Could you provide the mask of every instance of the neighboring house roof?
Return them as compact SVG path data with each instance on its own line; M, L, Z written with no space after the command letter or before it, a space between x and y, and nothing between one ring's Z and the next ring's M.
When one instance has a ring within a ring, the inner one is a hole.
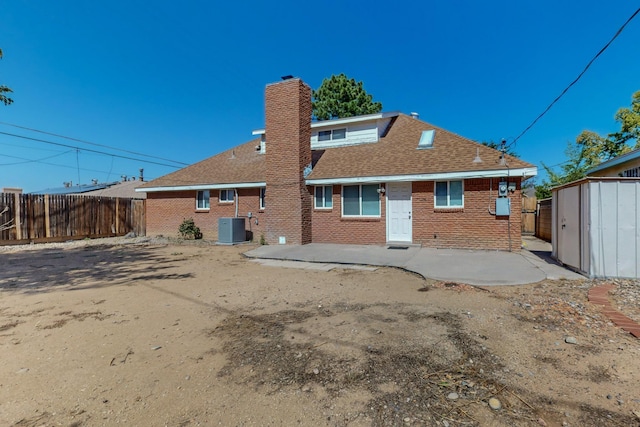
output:
M631 165L640 162L640 148L632 151L609 160L601 163L597 166L591 169L586 172L587 175L606 173L607 170L610 169L616 173L623 168L627 164Z
M135 188L139 187L145 182L137 180L133 181L117 181L108 183L90 184L84 184L67 187L51 188L33 192L29 194L66 195L79 195L94 196L143 199L146 198L146 193L135 192Z
M31 192L28 194L47 194L51 195L64 194L83 194L87 192L92 191L103 189L115 183L102 183L100 184L83 184L74 186L50 188L42 190Z
M137 180L132 180L130 181L122 181L110 184L108 187L85 192L82 193L83 195L109 197L116 198L131 198L142 199L146 198L146 193L142 192L136 192L135 189L141 186L145 182Z
M508 172L515 176L533 176L538 172L535 166L512 156L506 155L506 165L500 163L501 152L404 114L398 114L377 142L314 150L312 173L306 178L309 185L372 180L422 180L444 179L455 176L469 178L478 177L505 176ZM168 191L175 190L242 187L256 187L265 185L265 154L260 152L260 138L249 142L144 184L137 191ZM431 130L435 130L432 148L417 149L422 133ZM477 155L482 159L481 163L473 163ZM267 134L266 153L269 154L269 143ZM332 126L334 121L326 121L326 126Z

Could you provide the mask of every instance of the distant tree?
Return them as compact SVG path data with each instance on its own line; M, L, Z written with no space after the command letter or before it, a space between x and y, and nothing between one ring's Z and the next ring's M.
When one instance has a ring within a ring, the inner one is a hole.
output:
M12 104L13 100L5 94L9 93L14 92L8 87L4 85L0 85L0 103L4 103L2 104L7 105ZM2 49L0 49L0 58L1 60L3 56Z
M490 141L481 141L480 143L483 145L501 152L503 148L503 143L501 142L499 143L492 140ZM526 190L526 189L535 187L535 181L536 183L535 177L531 177L526 179L522 183L522 190ZM513 148L505 144L504 146L505 154L515 157L519 158L520 157L513 149Z
M635 140L635 149L640 148L640 90L632 94L632 99L631 108L620 108L615 116L616 120L621 124L621 131L608 135L618 144L627 144L633 140Z
M569 143L565 152L568 160L561 165L562 173L557 173L543 163L543 167L547 173L549 180L544 180L541 185L536 185L536 194L538 198L546 198L551 197L551 188L580 179L586 176L586 172L600 163L628 152L632 149L629 143L635 140L635 148L640 148L640 91L636 91L632 97L631 108L620 108L615 115L616 120L621 124L621 130L604 136L588 130L582 131L574 143Z
M349 78L344 74L339 74L324 79L321 85L318 89L313 91L313 98L312 102L313 112L313 116L318 120L327 120L337 118L351 117L360 115L377 113L383 110L381 102L374 102L373 97L366 92L363 87L363 83Z
M552 168L543 163L542 165L548 175L548 180L543 180L542 184L536 186L536 196L539 200L551 197L551 188L567 183L581 179L586 175L586 171L599 163L596 157L593 156L593 152L583 146L579 143L580 135L574 143L568 143L565 153L569 160L560 165L562 172L560 173L555 172Z
M492 140L490 141L481 141L481 144L499 151L502 151L502 143L498 143ZM512 147L506 146L505 147L506 151L504 152L507 154L514 157L519 157L519 156L515 151L514 152Z

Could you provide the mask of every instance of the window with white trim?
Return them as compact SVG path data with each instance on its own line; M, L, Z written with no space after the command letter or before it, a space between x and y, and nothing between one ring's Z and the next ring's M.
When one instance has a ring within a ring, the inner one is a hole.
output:
M622 175L624 177L640 177L640 167L636 167L636 168L629 169L624 171Z
M226 189L224 190L220 190L219 195L219 201L223 203L232 203L234 200L234 190L232 189Z
M380 196L378 183L372 185L346 185L342 187L342 216L351 217L361 216L364 217L380 217Z
M264 210L265 208L265 201L266 189L267 188L264 187L260 188L259 202L259 206L260 210Z
M316 209L332 209L332 185L326 186L316 186L315 189L314 205Z
M196 209L201 210L206 210L210 209L210 194L209 190L200 190L202 191L197 191L196 200Z
M434 202L436 208L460 208L464 206L464 201L463 180L458 180L456 181L440 181L435 183Z
M344 139L346 138L346 128L341 128L337 129L323 131L319 131L318 136L318 141L328 141Z

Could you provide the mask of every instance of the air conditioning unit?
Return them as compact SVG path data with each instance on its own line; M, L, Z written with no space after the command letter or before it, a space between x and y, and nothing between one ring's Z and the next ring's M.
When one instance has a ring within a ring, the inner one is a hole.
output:
M240 243L246 241L245 218L240 218L231 217L227 218L219 218L218 223L218 243L223 244L229 244Z

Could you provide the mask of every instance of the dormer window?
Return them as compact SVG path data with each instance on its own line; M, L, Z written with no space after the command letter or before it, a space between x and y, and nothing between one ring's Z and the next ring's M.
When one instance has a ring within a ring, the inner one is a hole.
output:
M319 131L318 136L318 141L328 141L346 139L346 128L340 128L338 129L329 130L323 131Z

